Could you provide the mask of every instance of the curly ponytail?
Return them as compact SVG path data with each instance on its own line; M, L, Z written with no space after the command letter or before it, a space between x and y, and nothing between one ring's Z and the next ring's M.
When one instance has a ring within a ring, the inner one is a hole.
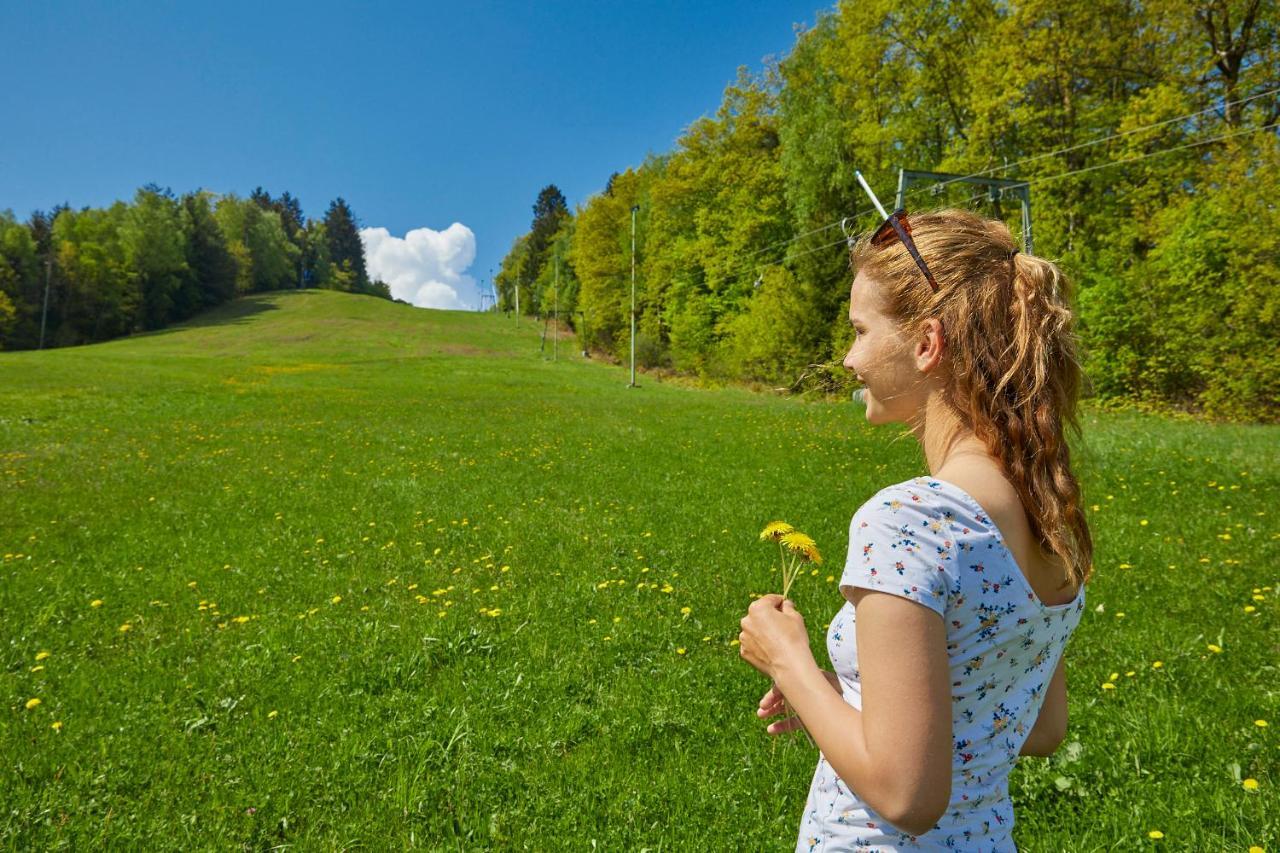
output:
M949 405L997 461L1020 497L1034 538L1044 554L1055 554L1067 570L1061 587L1086 582L1092 574L1092 539L1084 513L1081 487L1071 468L1064 426L1081 436L1077 410L1084 375L1078 360L1069 281L1053 262L1019 252L1008 228L998 220L985 219L963 210L950 209L910 215L913 239L940 286L934 294L899 240L873 247L865 236L851 250L851 262L878 282L888 315L908 329L933 316L941 321L944 333L944 355L952 381L944 394Z

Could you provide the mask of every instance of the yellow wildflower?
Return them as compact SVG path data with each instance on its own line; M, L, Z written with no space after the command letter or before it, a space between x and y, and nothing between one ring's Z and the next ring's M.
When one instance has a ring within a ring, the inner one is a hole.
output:
M95 608L102 606L103 602L101 599L95 599L90 602L90 607Z
M51 656L51 653L47 651L39 651L35 656L35 661L39 662Z
M805 534L798 532L790 532L781 536L780 540L787 549L802 556L806 560L819 564L823 561L813 539Z
M50 728L56 732L60 732L63 727L63 723L60 721L56 721L51 724Z
M42 700L38 698L30 698L25 704L26 710L31 710L39 706L42 702Z
M1265 719L1258 719L1254 721L1256 726L1261 727L1266 727L1268 724Z
M336 604L341 603L342 599L341 595L334 595L331 600L331 604Z
M1165 835L1159 830L1151 830L1149 833L1149 837L1152 839L1162 839Z
M129 623L123 623L119 628L119 632L124 633L131 631L133 626Z
M1245 790L1254 791L1258 790L1259 784L1256 779L1251 778L1243 779L1242 785Z
M781 521L775 521L768 524L762 531L759 537L761 541L766 541L770 540L777 541L781 539L785 534L791 533L794 529L791 525Z
M1208 650L1214 653L1221 653L1222 649L1218 646L1214 644L1208 644L1207 646Z

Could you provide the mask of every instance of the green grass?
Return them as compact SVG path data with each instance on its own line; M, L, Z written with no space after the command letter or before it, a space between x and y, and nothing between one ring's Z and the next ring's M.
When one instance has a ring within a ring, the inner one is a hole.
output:
M487 316L417 310L371 298L310 291L245 298L180 328L89 347L0 355L0 632L4 704L0 712L0 840L6 848L358 847L791 850L817 754L799 733L773 742L753 712L766 684L731 645L752 593L775 591L775 555L754 540L763 522L783 517L815 536L829 562L793 590L822 663L825 626L843 602L835 587L852 512L881 486L927 472L897 426L869 427L853 405L796 401L736 389L698 390L648 380L628 390L626 370L572 356L566 340L558 364L539 357L540 325ZM1067 745L1050 759L1023 758L1010 780L1022 850L1275 849L1280 833L1280 779L1278 430L1089 411L1077 459L1098 551L1087 611L1067 651L1071 728Z

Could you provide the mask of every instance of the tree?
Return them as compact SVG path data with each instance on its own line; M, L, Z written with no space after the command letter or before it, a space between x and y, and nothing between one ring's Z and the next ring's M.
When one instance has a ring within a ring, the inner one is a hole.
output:
M189 273L184 250L179 205L170 191L149 185L138 191L123 221L120 235L131 274L136 277L141 295L140 328L149 330L161 328L174 318L175 299Z
M11 210L0 211L0 290L12 306L14 315L0 343L6 349L34 348L38 344L40 300L43 290L44 280L38 254L38 246L29 226L16 221Z
M197 295L195 304L182 307L190 313L225 302L235 296L237 265L215 217L209 194L204 192L186 194L182 199L186 257L189 270Z
M329 252L330 262L337 267L345 268L349 274L353 276L354 289L364 291L369 283L366 266L363 243L360 237L357 223L354 214L346 202L340 197L331 202L324 218L325 233Z
M107 209L66 210L59 214L53 225L53 233L57 247L56 265L64 277L64 310L53 340L62 345L105 340L130 333L139 325L142 301L141 280L132 266L122 238L131 211L122 201Z
M527 271L533 280L540 278L549 260L549 250L551 242L564 220L570 216L565 198L553 183L541 189L532 209L534 215L529 233L528 258L530 266ZM541 309L540 294L535 290L535 298L529 308L530 313Z

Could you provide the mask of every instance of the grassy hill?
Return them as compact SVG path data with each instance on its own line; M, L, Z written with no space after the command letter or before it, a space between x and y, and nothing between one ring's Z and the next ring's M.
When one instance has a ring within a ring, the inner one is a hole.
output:
M763 523L782 517L815 537L827 561L794 589L821 663L826 624L843 603L834 583L844 559L849 515L878 488L926 472L915 447L848 404L808 403L734 389L696 390L648 381L630 390L625 369L583 359L563 340L558 363L539 356L541 326L495 316L431 311L333 292L293 292L243 298L184 326L89 347L0 355L0 645L4 706L0 713L0 839L4 846L305 847L792 849L816 754L800 734L771 743L753 709L768 684L739 658L734 641L752 594L778 590L774 556L754 540ZM1071 742L1050 759L1023 759L1012 779L1021 850L1086 850L1146 846L1151 829L1180 849L1244 849L1280 838L1277 577L1280 430L1088 412L1078 459L1098 552L1088 611L1068 651Z

